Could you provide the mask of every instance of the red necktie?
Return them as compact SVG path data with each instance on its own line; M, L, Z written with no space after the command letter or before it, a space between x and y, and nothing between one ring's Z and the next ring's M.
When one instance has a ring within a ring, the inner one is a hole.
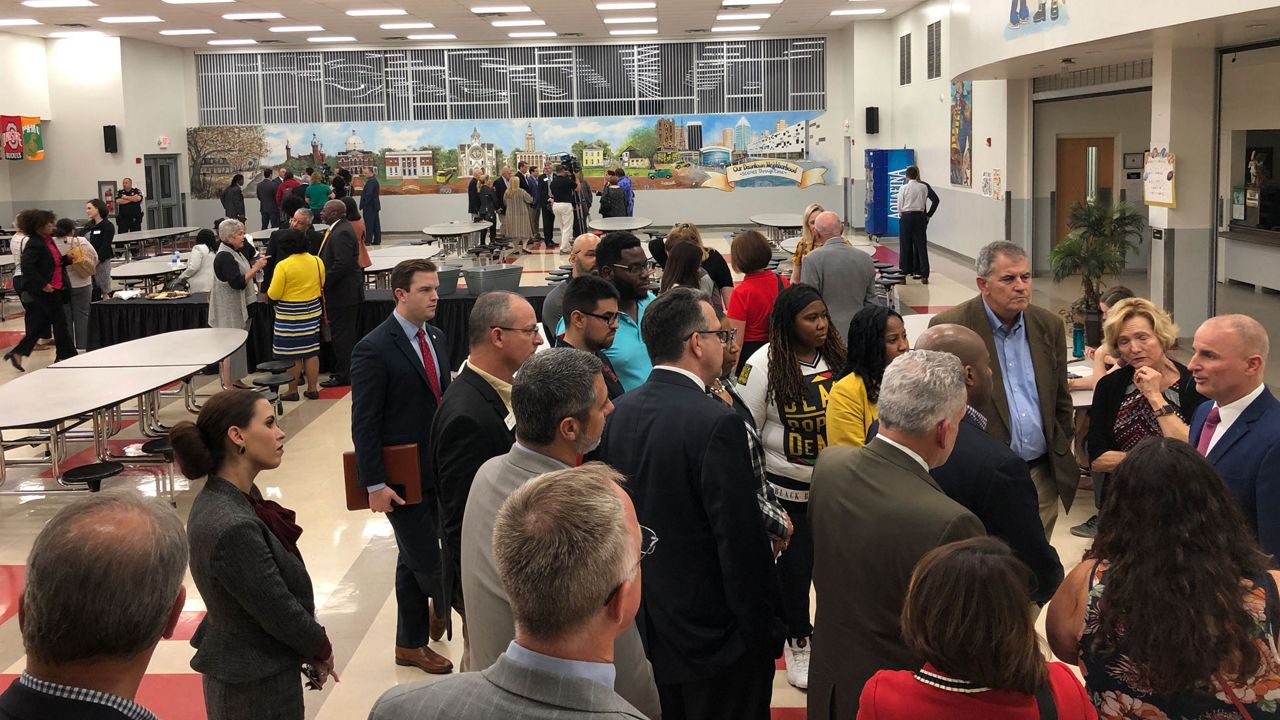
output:
M1197 451L1204 456L1208 456L1210 443L1215 432L1220 423L1220 414L1218 406L1215 404L1209 412L1203 425L1197 446Z
M441 399L441 393L437 369L427 344L426 335L424 329L420 328L416 335L425 370L436 402L439 403Z

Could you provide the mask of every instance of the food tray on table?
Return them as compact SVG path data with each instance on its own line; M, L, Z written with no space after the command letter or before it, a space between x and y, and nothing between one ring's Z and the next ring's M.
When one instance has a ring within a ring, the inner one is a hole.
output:
M165 291L149 293L145 297L151 300L170 300L181 299L189 297L191 293L186 291L174 290L170 291Z

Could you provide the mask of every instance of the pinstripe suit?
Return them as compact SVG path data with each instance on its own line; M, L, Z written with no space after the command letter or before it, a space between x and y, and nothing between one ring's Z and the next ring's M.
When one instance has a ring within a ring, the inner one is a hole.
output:
M532 720L585 720L589 718L646 719L643 715L609 688L591 680L554 674L526 667L511 660L504 654L487 670L465 673L434 681L429 680L395 687L389 690L376 702L369 715L369 720L491 720L495 718L517 718Z

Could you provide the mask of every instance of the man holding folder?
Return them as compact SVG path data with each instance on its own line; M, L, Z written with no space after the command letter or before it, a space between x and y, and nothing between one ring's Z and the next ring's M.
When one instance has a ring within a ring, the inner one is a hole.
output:
M435 489L427 471L429 432L443 393L451 378L444 333L428 323L436 313L439 283L436 265L422 258L401 261L392 271L391 282L397 305L391 316L357 343L351 358L352 433L359 484L367 491L370 511L388 513L399 549L396 572L396 594L398 610L395 663L440 675L453 669L451 661L426 647L432 638L430 600L442 598L440 554L436 531ZM417 444L417 477L396 477L396 471L414 463L386 462L384 447ZM408 503L408 497L424 498L422 502Z

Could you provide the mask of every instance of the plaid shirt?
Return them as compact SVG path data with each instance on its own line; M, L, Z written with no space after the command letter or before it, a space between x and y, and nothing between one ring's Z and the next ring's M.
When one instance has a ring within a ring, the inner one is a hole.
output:
M744 422L752 463L753 472L758 481L757 498L767 533L772 538L785 539L789 537L787 520L785 511L778 502L766 478L764 445L757 431L750 423ZM721 382L736 404L743 402L733 389L733 380L726 379ZM723 403L723 399L713 392L707 391L709 396Z
M158 720L156 716L144 707L128 699L99 691L56 684L38 679L24 672L17 681L35 691L61 698L99 704L111 708L133 720Z

